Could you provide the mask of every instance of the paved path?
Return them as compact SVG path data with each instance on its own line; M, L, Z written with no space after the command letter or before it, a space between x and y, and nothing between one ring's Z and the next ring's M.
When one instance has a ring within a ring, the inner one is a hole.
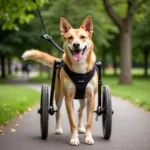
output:
M64 131L63 135L54 135L55 129L55 120L54 116L50 116L49 121L49 138L45 141L40 139L40 117L37 113L38 105L33 108L33 110L23 115L22 119L14 119L9 125L9 126L4 128L4 135L0 135L0 150L60 150L58 149L65 150L73 149L80 150L95 150L150 150L150 113L145 111L144 110L133 105L128 102L116 97L112 97L112 102L114 113L113 118L112 135L110 140L106 141L103 138L101 122L101 116L96 123L94 115L93 126L93 137L95 141L95 145L89 146L84 144L84 135L79 135L80 142L80 146L71 147L69 144L70 136L70 132L68 120L65 108L63 103L62 114L62 121L63 131ZM37 85L30 84L24 81L26 87L27 86L34 89L40 91L41 85L35 84ZM10 128L15 128L16 132L12 133L8 132ZM21 84L21 80L19 81L17 80L18 84ZM77 117L77 110L76 108L75 113ZM17 124L20 125L17 127L13 127ZM75 101L75 105L78 105L77 101Z

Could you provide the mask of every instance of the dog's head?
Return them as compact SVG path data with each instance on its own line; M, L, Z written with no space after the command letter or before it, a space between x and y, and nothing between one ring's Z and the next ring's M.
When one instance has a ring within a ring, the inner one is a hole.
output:
M66 53L76 61L79 62L84 58L86 57L89 52L93 47L91 39L92 38L93 28L92 20L90 16L87 16L83 22L79 29L73 29L71 25L70 25L66 19L62 18L60 18L60 27L61 35L63 36L64 40L64 49Z

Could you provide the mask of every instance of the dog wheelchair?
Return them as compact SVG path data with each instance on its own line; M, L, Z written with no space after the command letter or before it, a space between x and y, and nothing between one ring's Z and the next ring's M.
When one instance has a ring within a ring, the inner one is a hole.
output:
M94 112L96 115L96 122L98 119L98 117L102 115L102 126L104 139L108 140L111 136L112 124L112 116L113 112L112 109L111 98L110 89L108 85L104 85L102 90L101 70L101 62L97 62L95 65L96 69L97 67L98 77L98 100L96 109ZM51 91L49 90L49 86L47 84L43 84L41 89L41 93L40 108L39 107L38 112L40 115L40 119L41 133L41 137L43 140L48 138L48 125L49 115L54 115L57 110L55 110L53 105L53 101L55 86L56 71L58 70L62 62L58 61L56 61L54 62L51 86ZM45 39L54 45L60 52L64 52L64 50L60 47L57 44L52 38L52 37L47 34L46 28L43 20L38 6L36 2L36 0L33 0L35 3L37 7L38 12L45 32L45 34L41 36L44 40ZM49 98L49 94L50 92L50 97Z
M103 92L102 89L101 70L101 62L97 62L95 66L97 67L98 77L98 99L97 108L94 112L96 115L96 122L98 119L98 117L102 115L102 126L104 139L108 140L111 136L112 124L112 116L113 112L112 109L111 98L110 89L108 85L104 85L103 88ZM39 107L38 112L40 115L41 134L41 138L43 139L47 139L48 135L48 125L49 115L53 115L58 111L54 109L53 102L54 93L55 85L56 72L61 64L61 62L60 61L56 61L54 62L51 86L51 91L49 91L49 87L47 84L43 84L41 90L41 94L40 109ZM50 94L50 99L49 96L49 92Z

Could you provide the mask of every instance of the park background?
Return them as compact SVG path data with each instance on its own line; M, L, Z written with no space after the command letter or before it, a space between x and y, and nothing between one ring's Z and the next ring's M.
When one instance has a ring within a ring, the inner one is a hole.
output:
M130 101L136 105L142 107L146 110L150 111L150 30L150 0L79 0L54 0L37 0L37 3L40 8L43 19L46 25L47 32L62 48L63 40L60 35L59 24L60 17L66 18L74 28L79 28L82 22L88 14L92 17L94 28L93 38L94 46L94 50L97 57L97 61L102 61L102 75L103 83L110 85L112 95L118 96ZM25 50L33 48L41 50L57 57L61 57L62 54L49 42L40 38L44 33L43 27L41 21L37 12L35 3L31 0L24 0L20 1L14 0L0 0L0 124L7 124L9 120L30 108L38 102L39 102L40 94L23 86L17 86L6 84L8 81L20 76L24 78L22 71L22 67L25 63L21 57ZM38 76L29 79L28 82L37 83L50 83L51 79L51 70L36 62L30 61L25 62L30 64L30 73L35 72ZM16 65L19 68L16 70Z

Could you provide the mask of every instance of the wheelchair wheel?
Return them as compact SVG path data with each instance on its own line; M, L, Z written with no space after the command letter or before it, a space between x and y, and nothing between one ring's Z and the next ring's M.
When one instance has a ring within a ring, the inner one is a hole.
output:
M102 115L102 123L103 131L104 139L108 140L109 139L111 135L112 123L112 108L111 99L110 90L109 86L105 85L107 86L104 86L103 90L102 105L103 114Z
M40 118L41 132L41 138L43 139L47 139L48 133L48 121L49 117L48 110L48 104L49 94L48 85L44 84L43 83L41 90L41 101L40 106L41 104L40 108L41 106L40 111Z

